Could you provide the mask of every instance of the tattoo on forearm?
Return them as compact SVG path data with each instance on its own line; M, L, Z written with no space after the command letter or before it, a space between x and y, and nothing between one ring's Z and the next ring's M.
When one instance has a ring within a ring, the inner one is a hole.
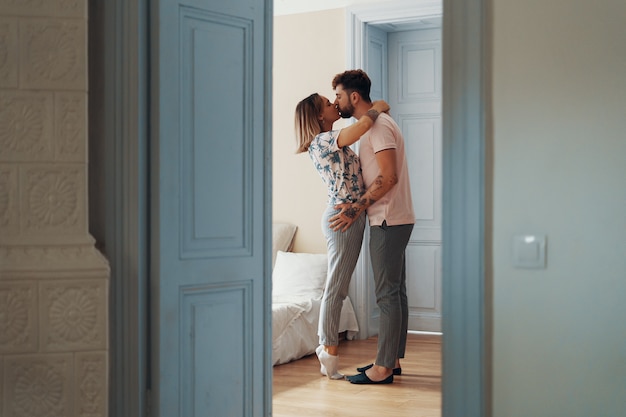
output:
M356 218L358 214L358 210L356 208L352 207L351 207L347 209L346 210L344 213L345 216L351 219L352 219Z
M382 176L378 176L374 181L373 183L368 191L370 192L371 199L378 200L379 197L378 194L381 189L383 189L383 178Z
M380 174L373 182L372 184L366 192L357 203L358 205L363 207L367 207L373 204L377 201L388 191L390 187L386 187L384 183L384 177ZM393 187L398 181L397 175L394 175L388 179L388 183Z

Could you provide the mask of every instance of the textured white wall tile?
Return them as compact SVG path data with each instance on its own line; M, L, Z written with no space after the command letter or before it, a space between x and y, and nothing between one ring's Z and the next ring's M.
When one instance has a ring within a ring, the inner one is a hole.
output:
M15 241L23 236L6 238L0 235L0 281L3 277L4 271L12 271L25 279L41 279L74 278L79 279L87 277L99 278L108 277L110 271L107 259L88 241L81 245L71 244L66 245L58 244L64 236L45 236L41 235L37 237L28 237L22 240L25 244L17 245L2 244L7 241ZM53 246L42 243L34 245L26 241L35 239L57 241Z
M37 93L18 91L3 91L0 97L0 161L16 162L21 161L40 161L53 160L53 95L49 93Z
M106 280L92 280L47 281L40 283L40 324L41 351L104 350L107 346L106 308L107 294Z
M108 391L108 364L106 352L82 352L75 355L75 400L76 398L75 412L76 416L103 417L107 417Z
M35 282L31 281L0 281L0 352L16 353L37 352L37 346L38 322L37 303L37 287Z
M0 0L0 417L106 417L108 412L108 262L95 248L87 227L87 15L87 0Z
M0 236L9 236L13 235L19 231L18 190L17 181L18 177L16 165L0 164Z
M25 19L20 21L20 60L20 87L34 89L77 90L86 92L86 26L83 20L57 19Z
M72 416L74 412L73 401L73 366L71 354L55 354L53 355L30 355L6 356L4 369L5 377L5 397L3 401L3 417L26 417L37 416L42 417L65 416Z
M0 0L0 14L28 16L47 16L70 17L86 17L87 0Z
M81 165L36 165L22 166L20 178L21 202L21 229L24 234L45 234L56 233L69 234L86 233L86 183L85 166Z
M75 93L59 93L55 94L55 136L56 160L85 162L87 159L86 151L87 123L87 107L86 93L80 92Z
M0 415L5 416L7 412L5 410L6 401L4 387L4 362L2 357L0 355Z
M0 88L16 88L18 84L18 71L17 67L18 57L17 49L18 41L18 27L16 19L0 18Z

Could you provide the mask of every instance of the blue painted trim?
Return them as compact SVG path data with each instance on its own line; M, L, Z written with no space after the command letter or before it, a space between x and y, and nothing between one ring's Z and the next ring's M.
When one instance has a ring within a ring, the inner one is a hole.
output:
M272 416L273 392L273 360L272 356L273 352L272 317L272 229L273 214L272 207L273 203L272 176L273 136L272 114L273 104L273 75L272 71L273 65L273 6L274 0L265 0L265 18L264 59L264 107L264 138L263 142L265 163L264 168L264 187L263 202L265 222L263 227L264 255L264 291L263 295L264 303L264 313L263 324L265 328L264 335L263 393L264 397L262 416Z
M106 245L111 267L110 317L111 367L109 405L109 415L114 417L147 415L147 385L148 343L147 314L148 244L149 240L146 214L148 199L147 181L148 169L148 88L149 68L147 64L148 56L148 0L112 0L104 3L104 64L105 102L103 111L105 124L106 207Z
M490 416L487 369L489 365L485 301L486 285L485 255L486 239L485 233L486 189L485 165L486 161L486 122L487 84L485 64L487 64L485 0L450 0L444 2L443 25L443 239L443 334L442 417Z

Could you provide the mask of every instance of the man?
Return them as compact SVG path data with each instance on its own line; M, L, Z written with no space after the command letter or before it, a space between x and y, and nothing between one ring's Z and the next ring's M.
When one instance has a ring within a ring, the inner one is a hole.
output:
M408 305L406 291L405 252L415 221L402 133L393 119L387 113L381 113L372 128L360 139L359 152L366 191L356 203L337 205L342 211L329 220L334 230L346 230L363 210L367 210L370 227L370 254L374 276L377 304L380 310L380 322L376 360L373 364L357 369L360 373L346 378L354 384L385 384L393 382L393 376L401 374L400 359L404 357L408 324ZM371 81L363 70L349 70L335 76L332 83L336 96L335 104L343 118L359 118L368 112L373 112L370 96Z

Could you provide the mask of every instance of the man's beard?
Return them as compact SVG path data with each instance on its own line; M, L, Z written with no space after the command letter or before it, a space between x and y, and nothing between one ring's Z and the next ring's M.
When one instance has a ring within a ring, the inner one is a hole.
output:
M354 112L355 108L354 107L350 102L347 107L343 108L339 107L338 109L342 118L346 118L347 119L353 117Z

